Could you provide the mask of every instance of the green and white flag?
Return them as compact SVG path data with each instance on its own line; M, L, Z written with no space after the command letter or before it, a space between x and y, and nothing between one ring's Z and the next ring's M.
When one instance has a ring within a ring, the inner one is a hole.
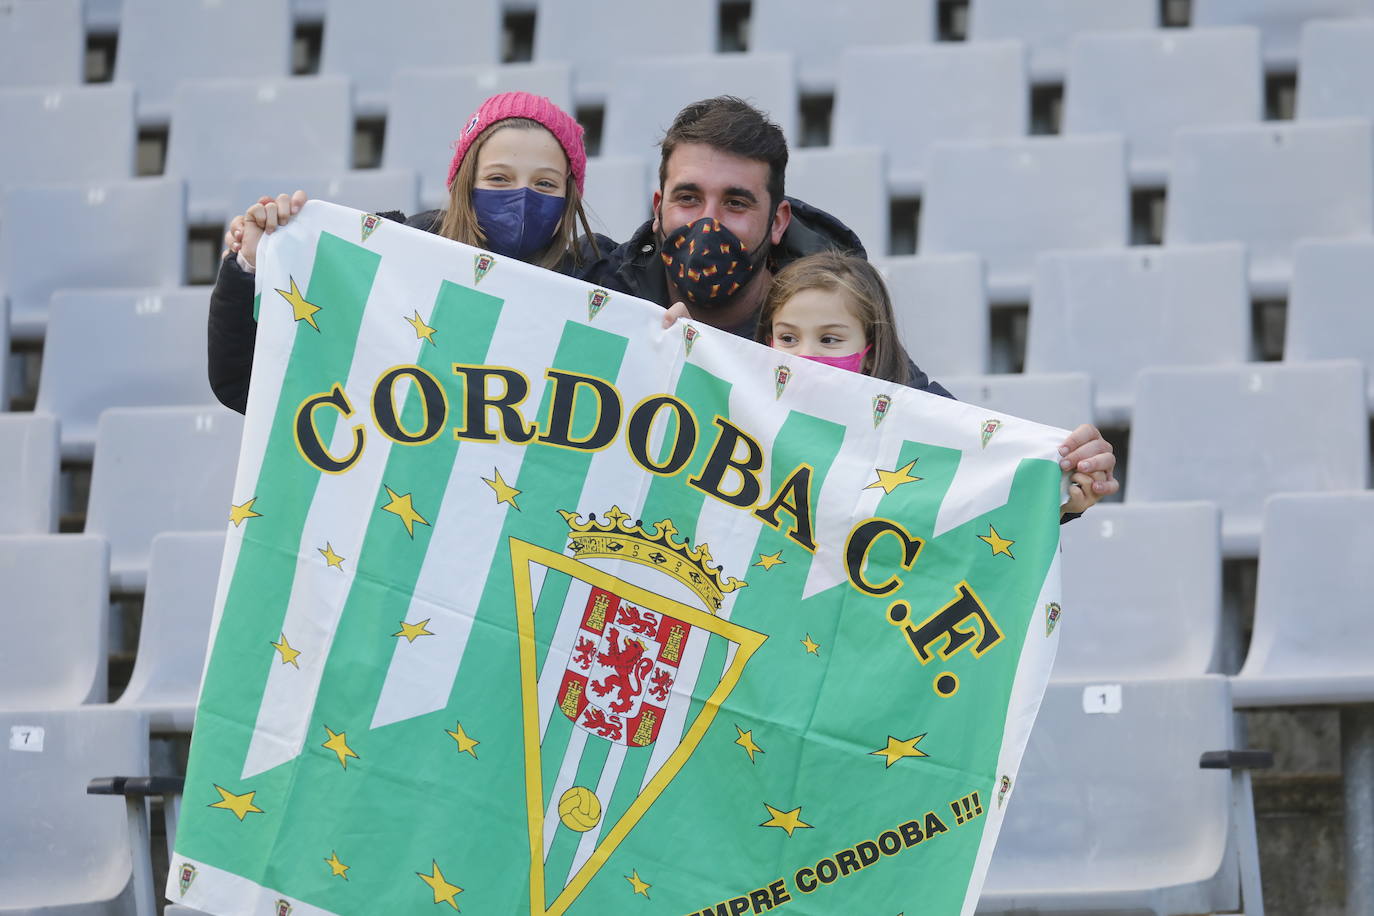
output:
M208 657L167 896L210 914L297 916L464 911L477 914L967 914L973 912L1057 644L1061 431L786 355L689 321L662 330L659 307L334 205L312 202L261 253L258 348Z

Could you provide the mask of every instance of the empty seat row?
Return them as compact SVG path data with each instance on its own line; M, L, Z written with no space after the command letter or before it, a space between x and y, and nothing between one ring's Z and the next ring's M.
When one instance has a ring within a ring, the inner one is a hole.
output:
M101 536L108 545L109 586L118 591L142 591L147 577L150 544L159 533L171 531L223 531L228 517L242 428L242 417L218 405L189 407L141 407L105 409L97 424L85 533ZM44 414L0 414L0 508L0 533L33 534L54 531L58 466L57 420Z
M52 709L103 703L107 700L107 633L109 629L109 544L103 537L86 534L56 535L0 535L0 582L6 591L8 611L3 624L6 643L0 675L0 709ZM152 540L138 647L131 679L114 705L146 714L154 732L190 732L202 674L225 536L222 531L162 533Z

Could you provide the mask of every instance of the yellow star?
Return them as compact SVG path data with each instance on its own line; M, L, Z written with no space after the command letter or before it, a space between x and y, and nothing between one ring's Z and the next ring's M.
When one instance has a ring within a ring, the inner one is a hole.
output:
M752 730L746 731L741 729L736 725L737 732L739 733L738 738L733 742L741 747L748 753L751 763L754 763L754 753L763 753L764 751L756 745L752 737Z
M914 459L910 462L897 470L891 471L875 469L878 479L863 489L881 488L887 494L891 494L895 488L903 484L919 481L924 478L909 475L918 459Z
M1010 548L1015 542L1009 539L1005 539L999 536L994 527L990 525L990 536L977 536L992 548L992 555L1005 554L1010 558L1014 559L1014 555L1011 552Z
M327 541L326 548L317 549L325 558L329 567L337 568L342 572L342 565L344 558L336 554L332 549L332 545Z
M519 495L522 491L511 486L506 483L498 470L494 468L494 479L481 478L495 493L497 504L507 503L518 510L519 508L515 501L515 497Z
M280 637L280 642L276 643L270 643L281 655L281 663L284 664L290 663L299 670L299 666L297 659L301 652L291 647L283 632Z
M339 861L336 852L331 851L331 857L324 860L329 866L331 870L331 876L336 876L341 877L348 881L346 871L351 867Z
M261 517L261 514L254 511L252 507L256 500L256 496L249 499L240 505L231 505L230 521L238 528L243 522L250 518Z
M812 654L818 654L819 644L814 642L807 632L805 639L800 642L805 646L807 653Z
M454 739L457 743L459 753L468 753L476 760L475 747L482 742L473 739L467 735L460 723L456 723L456 730L446 730L446 733Z
M381 508L398 516L404 524L409 535L414 538L414 524L418 522L428 526L429 524L414 508L412 502L412 494L398 495L391 488L383 486L390 498L390 502Z
M925 733L906 740L899 740L892 736L888 736L886 748L873 751L870 755L877 756L882 756L886 758L886 767L890 767L899 760L909 757L928 757L926 753L918 749L916 745L925 737Z
M419 339L427 340L432 345L437 346L433 338L436 329L427 325L421 318L417 309L413 318L408 318L404 319L414 328L418 340Z
M765 803L765 807L770 813L770 819L760 824L761 827L778 827L784 829L790 837L797 828L809 828L813 827L800 819L801 806L787 812L784 812Z
M432 860L432 874L416 873L433 891L434 898L433 903L447 902L455 911L459 909L454 899L457 894L463 892L461 888L446 881L436 862Z
M219 802L208 805L208 807L225 809L234 813L240 821L244 820L247 813L263 813L262 809L253 804L255 791L251 791L241 795L236 795L218 785L213 785L221 797Z
M761 567L767 571L777 565L783 565L786 563L781 558L781 550L772 555L767 555L759 554L759 561L752 566Z
M343 732L335 733L327 726L323 726L330 738L320 746L335 752L342 767L346 770L347 766L347 758L354 758L358 760L359 756L346 744L346 736Z
M434 634L426 628L431 619L426 619L417 624L411 624L401 621L401 630L391 635L394 637L405 637L411 643L420 636Z
M647 898L649 898L648 890L652 885L643 881L638 875L637 870L632 870L632 876L624 876L631 884L633 894L641 894Z
M322 309L305 300L301 294L293 278L290 278L290 292L279 289L275 290L292 306L294 321L304 320L316 330L320 330L313 315Z

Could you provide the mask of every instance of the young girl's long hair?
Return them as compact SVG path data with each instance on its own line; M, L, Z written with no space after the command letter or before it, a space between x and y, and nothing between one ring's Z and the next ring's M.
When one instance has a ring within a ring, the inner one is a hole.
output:
M800 258L783 268L776 276L765 298L756 331L756 341L771 344L773 319L778 309L796 294L811 289L842 293L848 298L864 330L870 349L864 361L862 370L864 374L905 385L910 383L910 360L899 338L890 296L878 271L867 260L835 251L827 251Z
M462 160L451 184L447 209L440 215L437 233L445 237L476 247L483 247L486 241L478 223L472 203L472 194L476 185L480 152L485 143L499 130L510 128L525 130L533 129L548 130L536 120L516 117L497 121L483 130ZM569 174L565 180L565 206L563 216L549 244L528 261L537 266L556 271L567 255L571 253L574 263L580 263L581 258L576 243L579 222L592 250L598 254L595 238L590 228L576 183Z

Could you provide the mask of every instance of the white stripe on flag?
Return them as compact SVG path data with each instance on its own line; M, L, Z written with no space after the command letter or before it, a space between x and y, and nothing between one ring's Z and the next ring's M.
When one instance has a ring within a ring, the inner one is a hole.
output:
M540 719L540 739L542 743L552 715L558 708L557 690L560 685L573 651L575 639L581 624L581 617L591 592L591 586L574 579L569 589L560 613L558 624L547 650L543 667L539 674L537 694Z
M416 599L406 617L412 623L430 616L432 605L445 608L429 627L438 637L397 641L380 694L371 727L377 728L443 709L449 702L483 593L469 577L454 575L454 557L463 557L466 569L489 569L508 513L517 510L496 502L495 492L482 480L492 478L495 469L510 486L520 487L519 470L526 448L503 441L474 447L459 446L414 593ZM552 364L564 327L560 322L531 323L504 311L493 333L485 363L491 365ZM526 419L532 422L546 383L542 374L529 373L530 393L522 406Z

